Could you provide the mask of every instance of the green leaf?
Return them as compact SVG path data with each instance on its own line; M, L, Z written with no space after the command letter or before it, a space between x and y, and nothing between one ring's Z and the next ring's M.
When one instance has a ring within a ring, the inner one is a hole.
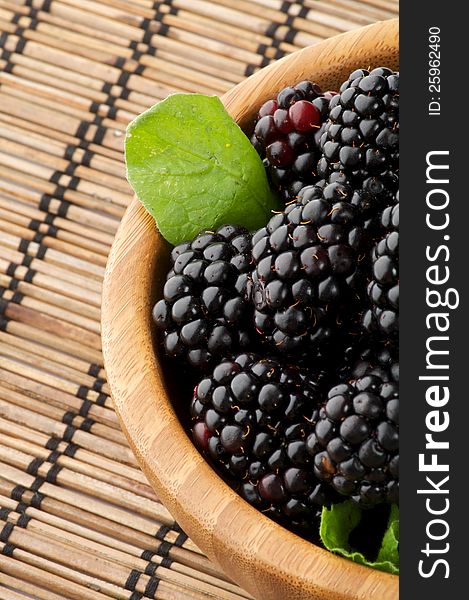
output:
M387 529L383 537L382 544L377 558L377 562L390 563L397 566L397 570L398 572L399 560L399 509L397 505L392 505L389 519Z
M324 507L322 511L320 530L320 537L325 547L330 551L361 564L394 574L399 574L399 509L395 504L391 508L387 526L376 561L370 561L361 553L351 547L349 541L350 535L360 522L362 517L362 510L352 501L348 501L338 504L332 505L330 509Z
M211 229L226 224L237 224L252 230L265 226L272 209L278 208L277 200L270 188L262 162L249 140L229 115L218 97L195 94L173 94L139 116L128 126L125 146L127 177L138 198L155 219L161 233L172 245L192 239L203 229Z

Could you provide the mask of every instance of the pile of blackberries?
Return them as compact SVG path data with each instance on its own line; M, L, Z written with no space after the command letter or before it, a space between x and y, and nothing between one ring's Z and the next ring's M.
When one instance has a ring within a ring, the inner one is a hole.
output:
M166 353L188 367L195 385L190 411L192 436L197 446L226 481L248 502L292 530L311 538L321 508L349 498L365 508L398 502L399 472L399 365L398 342L399 291L399 74L383 67L369 71L361 69L353 72L337 93L323 91L309 80L283 90L260 108L251 141L263 159L271 185L286 201L286 207L257 232L249 232L235 225L200 233L193 241L174 247L163 295L152 311Z

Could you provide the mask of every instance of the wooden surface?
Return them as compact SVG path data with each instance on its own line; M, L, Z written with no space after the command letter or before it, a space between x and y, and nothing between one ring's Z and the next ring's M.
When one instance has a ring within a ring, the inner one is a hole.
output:
M155 353L152 334L151 311L152 303L162 288L168 268L167 245L156 230L152 219L135 200L124 218L111 251L106 272L103 299L103 347L106 369L117 413L142 468L162 500L192 538L225 572L257 598L263 600L396 600L398 595L398 578L347 561L298 538L251 507L233 492L204 461L190 441L178 420L174 408L175 404L188 405L189 400L170 395L165 385L163 367ZM266 99L274 96L284 85L312 77L325 89L336 89L351 71L365 64L371 67L383 65L398 69L398 20L390 20L338 36L293 54L254 75L226 94L223 99L232 115L242 127L248 127L254 112Z
M110 397L100 348L100 296L106 258L120 220L131 199L123 168L122 143L126 124L137 114L173 90L222 94L271 60L332 35L397 15L397 0L133 0L0 0L0 599L88 600L157 598L161 600L239 600L250 596L228 581L221 571L182 533L147 482L121 432Z

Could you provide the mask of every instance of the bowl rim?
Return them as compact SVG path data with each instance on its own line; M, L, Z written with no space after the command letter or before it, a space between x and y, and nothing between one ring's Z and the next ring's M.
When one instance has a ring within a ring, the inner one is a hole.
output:
M102 307L102 335L104 363L116 411L123 429L140 465L163 502L190 536L208 556L244 588L262 600L277 598L336 600L363 600L377 597L381 600L395 600L398 596L398 577L368 568L333 554L300 538L260 513L229 488L201 456L180 424L164 386L162 369L152 345L150 306L155 271L162 265L158 258L168 248L156 231L152 218L135 198L123 217L110 253L104 281ZM222 99L227 109L240 124L248 122L257 107L266 99L273 88L281 89L292 77L290 72L295 71L297 81L311 75L311 67L304 67L305 62L330 61L338 42L342 51L342 69L353 51L370 44L381 52L398 47L398 20L391 19L333 37L294 53L259 71L230 90ZM276 596L275 587L292 592ZM240 104L240 94L249 100ZM381 39L388 40L380 51ZM266 84L260 93L260 83Z

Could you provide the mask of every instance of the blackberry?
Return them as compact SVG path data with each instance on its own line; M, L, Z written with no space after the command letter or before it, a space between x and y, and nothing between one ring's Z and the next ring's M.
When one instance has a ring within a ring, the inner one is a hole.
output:
M319 481L313 474L313 461L307 451L305 440L312 431L312 423L318 419L318 385L305 372L282 364L272 358L262 358L254 354L242 354L231 360L226 360L215 367L212 375L204 379L196 386L191 407L192 421L192 433L195 443L228 482L251 504L274 519L303 535L317 527L316 518L321 507L328 504L338 496L328 485Z
M356 329L366 296L366 282L364 274L369 267L369 256L374 237L371 215L375 212L374 197L363 192L354 192L350 186L335 182L324 187L308 186L299 193L298 198L270 220L267 226L254 235L252 253L255 265L252 296L255 307L254 319L257 332L277 351L288 354L326 357L332 346L337 345L339 339Z
M398 503L399 477L399 404L398 382L394 379L399 367L391 371L384 368L377 368L370 364L362 364L363 375L357 379L337 385L329 391L327 400L320 410L314 431L307 439L307 447L310 454L314 459L314 473L319 480L330 483L339 494L351 498L363 507L371 507L383 503Z
M292 87L288 87L279 92L276 100L269 100L262 105L257 116L252 142L264 162L269 177L273 187L279 190L282 197L286 200L297 194L302 187L317 181L316 165L320 155L318 148L322 125L328 111L329 101L334 92L323 93L317 84L309 81L303 81Z
M397 200L396 204L385 209L382 216L382 225L386 233L373 249L372 258L372 277L368 287L368 293L371 305L370 309L365 313L363 320L364 327L369 331L378 331L381 335L396 340L399 330L399 197L397 193Z
M384 342L369 335L366 335L355 341L354 346L347 349L347 354L343 371L345 376L342 380L358 379L370 374L379 376L384 380L391 379L398 383L399 381L399 348L388 340Z
M381 194L388 197L396 193L398 182L399 158L399 74L382 66L371 71L361 69L354 71L340 89L340 94L331 99L327 120L320 138L320 147L322 155L318 162L317 171L319 177L328 179L336 173L343 173L356 190L362 188L376 195Z
M184 358L193 366L204 369L211 365L215 358L245 348L250 342L251 314L249 299L250 293L250 281L249 274L252 268L251 247L251 234L242 227L227 225L215 231L203 231L191 242L181 244L173 249L171 256L172 267L167 276L163 291L163 298L157 302L153 309L153 321L163 333L165 351L169 356Z

